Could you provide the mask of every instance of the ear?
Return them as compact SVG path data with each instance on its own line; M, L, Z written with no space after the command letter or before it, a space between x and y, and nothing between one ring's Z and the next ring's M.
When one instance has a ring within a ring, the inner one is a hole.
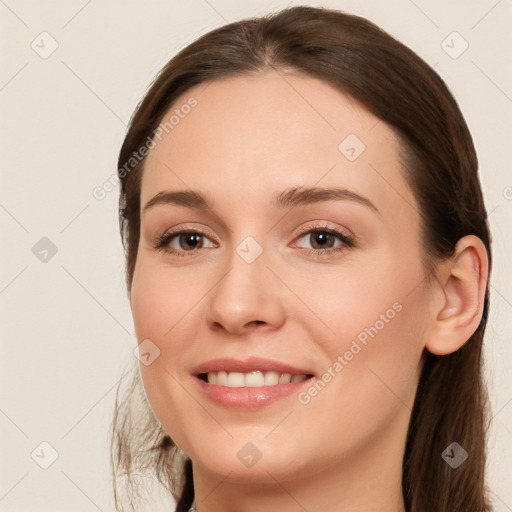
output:
M425 348L433 354L444 355L454 352L465 344L477 329L482 317L489 272L489 265L487 252L484 244L477 236L469 235L460 239L456 245L454 255L448 260L444 261L439 265L436 273L437 283L433 286L437 288L433 301L431 313L432 322L425 340Z

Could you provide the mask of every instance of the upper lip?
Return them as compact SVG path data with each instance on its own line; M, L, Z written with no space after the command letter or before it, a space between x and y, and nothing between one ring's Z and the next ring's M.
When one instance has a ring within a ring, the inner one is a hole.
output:
M288 373L294 375L314 375L311 371L303 368L295 367L285 363L269 359L255 357L252 357L242 360L230 358L218 358L207 361L195 367L191 372L195 375L199 375L211 372L217 372L224 371L228 373L233 372L247 373L255 371L274 371L278 373Z

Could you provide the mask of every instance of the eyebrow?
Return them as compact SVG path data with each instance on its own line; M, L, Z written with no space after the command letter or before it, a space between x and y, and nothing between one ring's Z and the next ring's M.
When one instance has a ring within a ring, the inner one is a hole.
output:
M273 197L271 201L271 206L282 209L287 208L292 208L299 205L305 205L328 201L339 200L350 200L365 206L380 215L380 213L376 206L367 198L347 189L328 187L330 188L318 187L294 187L285 190ZM201 210L214 210L214 203L211 198L197 191L191 190L181 190L179 191L161 191L148 201L144 207L143 213L153 206L171 204Z

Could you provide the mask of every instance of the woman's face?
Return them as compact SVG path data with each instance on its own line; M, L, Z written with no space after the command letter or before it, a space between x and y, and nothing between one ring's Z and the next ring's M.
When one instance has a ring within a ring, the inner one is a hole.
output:
M157 417L174 440L194 461L195 470L240 479L274 478L284 480L352 464L366 456L391 455L400 459L419 375L430 294L421 260L418 206L403 177L397 140L390 128L341 92L315 79L270 72L201 84L180 97L166 116L146 160L141 189L141 235L131 294L131 303L138 341L142 343L142 376L147 396Z

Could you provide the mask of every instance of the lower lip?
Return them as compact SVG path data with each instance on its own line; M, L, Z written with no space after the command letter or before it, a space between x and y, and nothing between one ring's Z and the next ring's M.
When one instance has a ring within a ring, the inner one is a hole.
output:
M225 407L235 408L256 409L270 404L276 401L298 393L302 388L310 385L313 379L309 378L300 382L285 384L278 384L273 386L251 387L241 387L237 388L210 384L197 377L199 384L207 398Z

